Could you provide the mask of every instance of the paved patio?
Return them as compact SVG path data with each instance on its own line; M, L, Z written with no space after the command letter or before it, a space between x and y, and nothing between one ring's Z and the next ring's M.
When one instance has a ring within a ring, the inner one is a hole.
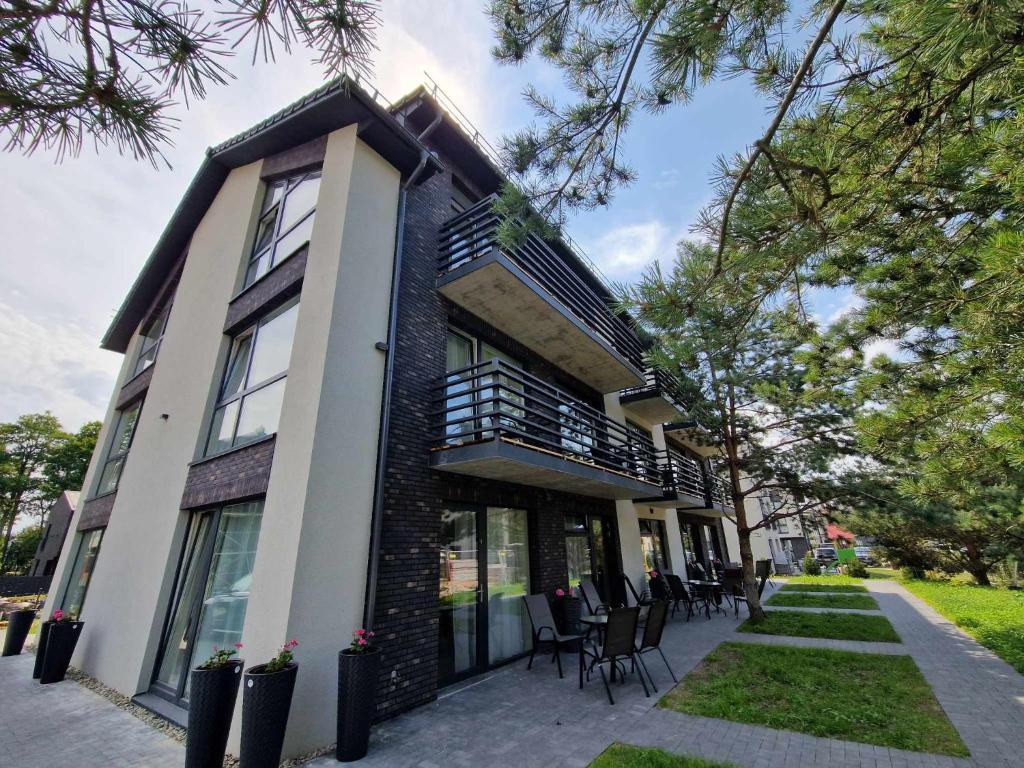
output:
M677 676L681 678L722 640L769 643L912 655L972 754L967 760L895 750L686 715L656 708L656 701L673 684L660 661L649 657L649 666L661 693L646 699L635 677L614 688L616 706L608 706L599 677L578 691L574 656L568 656L563 680L543 656L528 673L523 661L442 692L438 701L382 724L374 730L370 753L360 766L398 768L565 766L583 768L614 740L731 762L749 768L813 768L828 766L886 768L1005 768L1024 764L1024 678L897 584L879 581L868 586L903 639L903 644L838 641L740 634L732 614L669 623L663 645ZM183 764L183 747L101 697L72 682L43 687L31 680L31 655L0 659L0 750L4 764L25 768L47 768L67 762L79 766L174 766ZM307 764L309 768L338 765L326 756Z
M50 768L66 765L82 768L167 768L184 764L184 747L97 694L71 681L42 686L31 677L34 658L32 652L19 655L0 659L0 764L12 768Z

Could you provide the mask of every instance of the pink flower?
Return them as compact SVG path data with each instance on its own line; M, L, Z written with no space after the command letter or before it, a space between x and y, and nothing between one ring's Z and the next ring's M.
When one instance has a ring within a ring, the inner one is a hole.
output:
M658 572L654 570L653 569L650 573L650 576L654 578L657 578L658 576Z
M298 641L293 639L288 641L284 645L284 649L289 651L295 648L299 645Z
M357 636L358 637L365 635L366 631L365 629L356 629L353 634Z
M360 646L364 646L367 644L367 640L365 638L361 638L357 641Z
M235 644L234 642L234 647L236 650L240 650L244 647L242 643L240 642L236 642Z
M565 592L562 588L557 588L555 591L555 595L560 598L565 596Z
M371 631L369 632L368 632L367 636L373 638L371 637L375 637L375 632Z
M64 613L61 609L57 609L53 614L53 620L60 622L64 617Z

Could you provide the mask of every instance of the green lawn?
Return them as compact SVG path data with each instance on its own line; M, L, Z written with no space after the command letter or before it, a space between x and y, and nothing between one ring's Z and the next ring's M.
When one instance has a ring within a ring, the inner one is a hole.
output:
M829 608L870 610L878 610L878 605L874 598L868 595L859 593L841 594L822 594L795 592L777 592L767 601L766 605L773 606L796 607Z
M905 587L1010 664L1024 675L1024 592L962 584L915 580L902 582Z
M864 580L841 575L831 576L801 576L788 578L782 589L786 590L817 591L858 592L866 592L867 588L862 585Z
M610 746L590 764L589 768L735 768L734 764L708 761L703 759L676 755L654 748L644 748L618 743Z
M900 579L900 573L898 570L884 567L867 567L868 572L870 573L872 578L898 580Z
M882 642L902 642L888 620L884 616L835 613L809 613L793 611L772 610L767 612L766 620L759 623L753 623L748 619L736 630L742 632L775 635Z
M856 653L831 650L735 643L723 643L659 702L659 706L689 714L755 724L831 738L854 741L921 752L966 756L968 752L911 657Z

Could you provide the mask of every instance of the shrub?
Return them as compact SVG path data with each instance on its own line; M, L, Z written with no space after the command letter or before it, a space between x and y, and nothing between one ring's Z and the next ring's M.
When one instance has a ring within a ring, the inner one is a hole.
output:
M855 578L869 578L870 574L865 565L859 560L853 560L846 565L845 570L845 575Z
M900 577L904 580L921 579L921 580L925 579L926 575L925 569L912 566L904 566L900 568Z
M812 552L808 551L804 556L803 561L803 571L805 575L814 576L819 576L821 573L821 566L814 557Z

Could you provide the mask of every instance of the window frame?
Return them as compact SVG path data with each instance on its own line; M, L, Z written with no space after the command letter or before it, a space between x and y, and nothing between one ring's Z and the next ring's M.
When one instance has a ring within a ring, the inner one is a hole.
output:
M293 256L309 244L311 238L303 245L280 257L277 252L280 242L316 214L318 199L310 209L299 215L287 229L282 231L282 218L281 213L290 194L304 182L314 178L322 181L322 168L318 167L279 178L267 181L252 242L243 272L241 290L245 291L263 279L279 265ZM265 246L260 247L261 224L271 216L274 216L273 233ZM265 272L249 280L251 269L265 256L269 259ZM267 200L271 198L275 189L283 186L283 191L279 199L267 208Z
M132 378L136 377L155 364L166 329L173 300L173 294L162 309L149 322L139 333L141 341L133 368ZM147 331L152 331L158 324L159 331L155 338ZM146 359L150 352L153 353L151 359ZM147 340L152 342L147 344Z
M84 559L87 553L82 553L87 541L91 541L98 531L98 537L91 567L88 574L88 578L82 592L81 600L75 618L80 618L95 569L95 565L98 560L106 530L105 527L94 528L76 533L72 556L66 568L60 598L58 605L60 609L70 612L68 600L72 590L76 567L81 560L84 569ZM79 574L78 579L82 578Z
M249 385L249 378L256 353L260 330L274 320L300 304L300 297L296 296L274 308L232 337L228 354L217 390L217 396L210 418L203 449L203 458L210 458L273 436L277 432L269 433L264 437L241 444L237 444L238 428L242 413L243 401L251 395L267 388L288 377L291 361L282 371L256 383ZM239 404L234 413L230 446L217 450L210 450L217 412L235 402ZM245 386L228 396L223 393L232 372L232 363L239 344L246 338L250 339L245 369L241 381ZM294 346L294 332L291 345Z
M94 497L105 496L117 492L124 472L126 462L135 438L144 403L144 399L138 399L115 412L118 414L104 454L104 459L98 468ZM124 450L116 454L112 454L117 436L120 432L120 426L123 418L133 410L137 412ZM119 460L123 461L117 473L117 477L112 488L104 489L103 482L108 466Z

